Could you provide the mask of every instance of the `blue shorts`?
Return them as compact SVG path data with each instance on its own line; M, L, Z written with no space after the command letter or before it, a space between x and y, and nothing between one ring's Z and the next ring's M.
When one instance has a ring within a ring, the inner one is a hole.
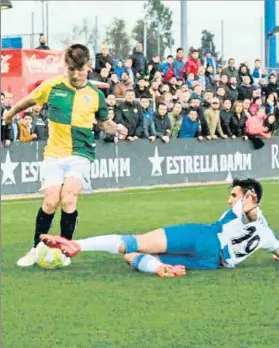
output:
M216 231L210 225L194 224L185 224L181 225L164 227L167 241L167 250L166 254L160 254L159 257L161 262L172 265L183 265L188 269L218 269L220 264L220 243Z

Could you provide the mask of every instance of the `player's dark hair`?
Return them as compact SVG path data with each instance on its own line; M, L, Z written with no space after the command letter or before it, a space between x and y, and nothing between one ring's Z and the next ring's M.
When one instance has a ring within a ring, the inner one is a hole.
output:
M263 188L260 182L255 179L251 178L243 179L234 178L231 187L233 187L240 186L243 191L244 195L245 194L250 190L254 190L257 195L258 200L258 204L261 200L263 195Z
M81 44L72 44L66 51L65 56L65 60L66 64L72 66L77 69L81 69L84 65L88 63L90 59L90 54L89 49L85 46Z
M183 49L184 48L181 47L177 48L176 52L178 53L179 51L183 51Z

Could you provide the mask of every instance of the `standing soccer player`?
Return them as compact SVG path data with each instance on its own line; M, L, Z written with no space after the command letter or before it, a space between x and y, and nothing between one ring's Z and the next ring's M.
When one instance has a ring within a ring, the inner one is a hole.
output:
M67 76L59 76L45 81L27 97L21 100L4 115L6 124L12 123L13 117L21 111L36 104L43 105L48 103L49 137L44 154L44 158L41 168L42 187L44 194L43 203L37 214L35 225L34 242L32 249L23 257L16 264L23 267L33 266L36 262L35 248L40 241L40 235L48 233L58 206L61 205L61 218L60 222L61 234L66 239L71 240L77 225L78 219L77 203L79 195L82 189L90 186L90 164L95 158L94 134L92 132L92 126L95 118L105 133L109 134L127 136L127 129L121 125L118 125L108 118L108 112L105 98L102 92L88 82L87 75L90 68L90 56L88 48L80 44L74 44L67 49L65 55L65 61L67 69Z

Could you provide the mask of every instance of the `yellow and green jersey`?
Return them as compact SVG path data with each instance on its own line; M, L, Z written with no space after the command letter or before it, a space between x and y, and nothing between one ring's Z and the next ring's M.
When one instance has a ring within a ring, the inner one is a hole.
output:
M31 93L31 97L34 102L41 105L48 103L49 137L47 145L45 149L44 158L59 158L74 155L84 156L90 160L94 160L95 154L94 133L92 132L93 122L95 118L100 121L104 121L108 119L108 114L107 105L103 93L95 87L89 83L83 88L77 89L72 86L67 78L63 76L59 76L45 81Z

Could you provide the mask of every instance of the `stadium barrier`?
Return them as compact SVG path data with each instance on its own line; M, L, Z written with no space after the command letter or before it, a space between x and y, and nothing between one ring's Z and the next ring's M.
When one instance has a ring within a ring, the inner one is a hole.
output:
M199 143L194 139L184 139L172 141L167 145L158 140L154 145L142 139L134 143L121 142L117 145L113 144L106 144L100 141L97 142L97 158L91 166L91 182L93 190L102 189L115 189L119 188L192 183L229 182L236 176L241 178L251 176L259 179L266 178L279 178L279 137L275 137L267 142L261 150L255 150L250 142L239 140L226 140L206 141ZM21 143L17 142L7 149L1 150L1 181L2 195L38 193L40 188L40 166L45 142Z

